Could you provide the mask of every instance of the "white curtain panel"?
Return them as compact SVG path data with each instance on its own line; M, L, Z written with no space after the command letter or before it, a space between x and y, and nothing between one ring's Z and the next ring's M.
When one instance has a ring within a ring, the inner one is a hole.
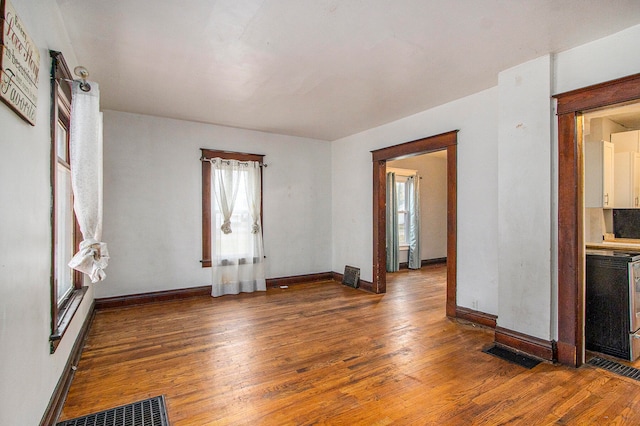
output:
M246 193L247 201L252 220L251 227L251 234L261 234L260 218L261 208L261 179L260 166L258 162L250 162L247 166L247 184ZM261 246L263 241L259 238ZM258 238L254 239L257 243Z
M212 165L213 188L217 204L223 216L223 222L220 229L226 234L232 233L230 219L234 209L238 188L240 181L240 165L238 161L223 160L218 158L211 161Z
M97 83L90 82L91 89L87 92L81 90L79 82L72 82L72 94L70 140L70 159L72 186L74 198L74 210L83 238L78 251L70 261L69 266L88 275L93 283L103 280L106 276L104 270L107 266L109 257L106 243L102 242L103 184L103 160L102 115L99 110L99 88Z
M212 212L212 296L216 297L229 294L238 294L242 292L266 291L266 285L264 265L264 256L260 218L261 192L260 166L258 162L244 162L215 158L210 160L212 165Z

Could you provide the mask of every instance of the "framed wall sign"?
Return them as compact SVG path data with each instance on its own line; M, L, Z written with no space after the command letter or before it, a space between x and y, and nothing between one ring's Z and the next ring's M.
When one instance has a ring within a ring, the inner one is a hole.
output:
M28 34L21 20L9 0L0 0L0 10L2 14L0 20L0 27L2 31L0 35L0 99L31 125L35 125L38 89L38 83L40 60L40 51Z

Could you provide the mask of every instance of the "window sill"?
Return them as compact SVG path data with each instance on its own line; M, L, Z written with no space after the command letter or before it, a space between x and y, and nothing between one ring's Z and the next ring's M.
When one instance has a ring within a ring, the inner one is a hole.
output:
M409 245L401 245L400 247L399 245L399 250L402 251L408 251L409 249Z
M61 340L85 295L89 287L83 286L83 287L73 292L65 306L61 310L59 317L57 326L50 337L50 353L53 354L57 348Z

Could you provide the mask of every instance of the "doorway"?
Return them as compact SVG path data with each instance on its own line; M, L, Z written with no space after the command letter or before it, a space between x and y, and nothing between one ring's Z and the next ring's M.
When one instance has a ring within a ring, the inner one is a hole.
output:
M390 161L441 150L446 150L447 158L447 287L446 310L447 316L455 316L457 304L456 299L456 276L457 264L456 251L457 237L456 233L457 207L457 136L458 130L373 151L372 150L373 168L373 280L372 291L376 293L386 293L386 214L385 204L386 196L386 162Z
M640 74L631 76L557 95L558 135L558 301L558 326L557 359L561 363L578 367L584 363L585 354L584 337L584 273L585 269L584 226L583 213L584 209L583 184L584 179L582 122L583 112L640 99Z
M387 212L387 275L393 270L404 269L419 269L423 266L435 263L444 263L446 259L447 215L447 174L446 149L408 157L398 160L387 160L387 173L394 172L396 224L388 215L393 210L387 201ZM397 243L397 252L389 245L389 238ZM390 191L390 183L388 178L386 191L389 198L393 198ZM391 232L394 223L397 233Z

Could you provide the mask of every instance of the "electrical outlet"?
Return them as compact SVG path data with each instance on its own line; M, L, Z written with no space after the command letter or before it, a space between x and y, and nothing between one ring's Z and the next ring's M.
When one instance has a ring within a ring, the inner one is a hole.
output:
M475 310L479 309L478 308L478 300L474 299L472 301L472 308Z

